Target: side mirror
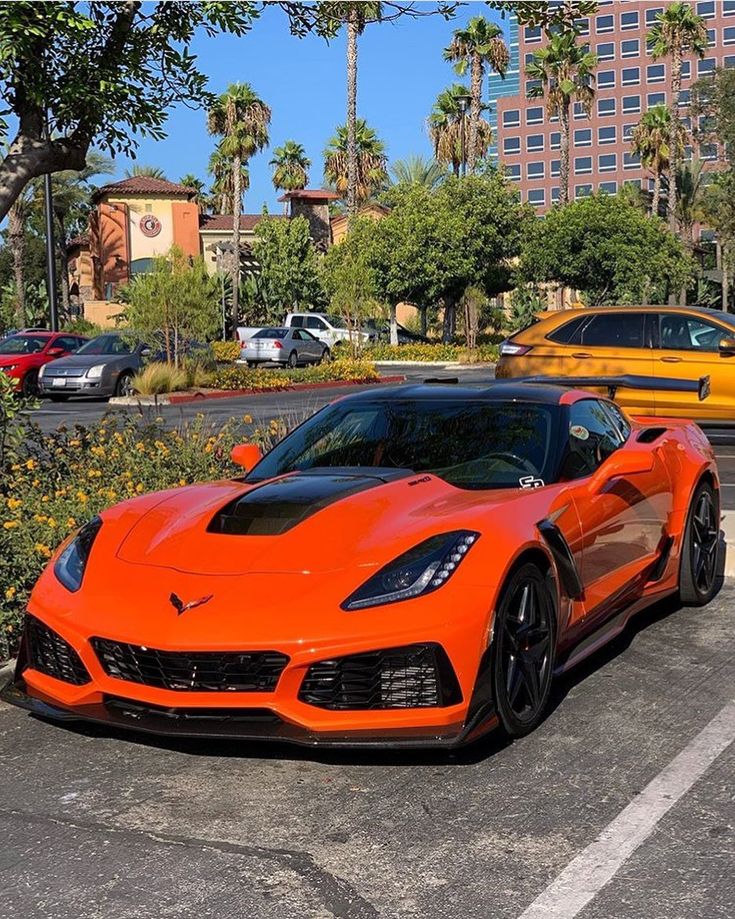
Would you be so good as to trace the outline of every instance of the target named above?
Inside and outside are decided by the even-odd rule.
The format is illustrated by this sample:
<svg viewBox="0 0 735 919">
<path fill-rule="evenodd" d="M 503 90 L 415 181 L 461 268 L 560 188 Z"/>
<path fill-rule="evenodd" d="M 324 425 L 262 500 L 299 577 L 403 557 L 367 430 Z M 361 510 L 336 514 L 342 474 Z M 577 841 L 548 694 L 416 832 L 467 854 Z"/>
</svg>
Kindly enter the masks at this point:
<svg viewBox="0 0 735 919">
<path fill-rule="evenodd" d="M 242 443 L 244 444 L 239 444 L 232 448 L 230 456 L 233 462 L 241 467 L 247 472 L 254 468 L 261 459 L 263 455 L 259 446 L 255 444 Z"/>
<path fill-rule="evenodd" d="M 140 351 L 140 355 L 142 358 L 146 358 L 150 357 L 152 353 L 151 348 L 147 347 L 143 347 Z"/>
<path fill-rule="evenodd" d="M 719 349 L 720 353 L 728 355 L 735 355 L 735 337 L 725 337 L 720 340 L 719 345 Z"/>
<path fill-rule="evenodd" d="M 51 357 L 57 357 L 62 355 L 65 353 L 65 349 L 58 347 L 53 347 L 48 350 L 47 355 Z"/>
<path fill-rule="evenodd" d="M 653 468 L 653 456 L 650 451 L 621 448 L 609 456 L 594 473 L 590 485 L 593 492 L 601 489 L 603 485 L 614 478 L 623 477 L 650 472 Z"/>
</svg>

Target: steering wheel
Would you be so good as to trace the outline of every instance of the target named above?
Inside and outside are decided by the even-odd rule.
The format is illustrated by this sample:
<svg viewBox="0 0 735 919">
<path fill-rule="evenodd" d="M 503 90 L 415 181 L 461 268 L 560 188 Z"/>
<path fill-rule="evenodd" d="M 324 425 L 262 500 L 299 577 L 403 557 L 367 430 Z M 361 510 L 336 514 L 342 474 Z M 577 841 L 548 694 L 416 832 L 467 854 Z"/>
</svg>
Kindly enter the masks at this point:
<svg viewBox="0 0 735 919">
<path fill-rule="evenodd" d="M 527 459 L 510 452 L 493 452 L 483 456 L 482 459 L 485 460 L 496 458 L 506 462 L 510 460 L 512 465 L 519 467 L 523 470 L 536 476 L 538 475 L 538 471 L 534 465 Z"/>
</svg>

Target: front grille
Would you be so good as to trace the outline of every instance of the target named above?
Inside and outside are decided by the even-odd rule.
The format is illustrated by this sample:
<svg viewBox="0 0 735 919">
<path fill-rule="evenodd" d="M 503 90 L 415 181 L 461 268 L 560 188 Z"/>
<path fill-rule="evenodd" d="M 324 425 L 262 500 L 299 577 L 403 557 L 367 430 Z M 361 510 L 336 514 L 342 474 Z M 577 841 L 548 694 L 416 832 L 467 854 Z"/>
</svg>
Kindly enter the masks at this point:
<svg viewBox="0 0 735 919">
<path fill-rule="evenodd" d="M 301 685 L 298 699 L 311 705 L 333 710 L 365 710 L 439 707 L 455 704 L 461 701 L 461 691 L 455 674 L 444 650 L 438 644 L 418 644 L 326 660 L 311 665 Z"/>
<path fill-rule="evenodd" d="M 162 689 L 195 692 L 274 692 L 280 675 L 290 659 L 285 655 L 274 651 L 217 652 L 189 651 L 166 651 L 93 637 L 91 643 L 107 676 Z"/>
<path fill-rule="evenodd" d="M 262 708 L 194 708 L 164 707 L 112 696 L 104 696 L 104 703 L 108 709 L 134 720 L 144 720 L 152 716 L 180 723 L 195 724 L 222 724 L 250 726 L 264 725 L 269 726 L 279 725 L 283 723 L 279 716 L 271 710 Z"/>
<path fill-rule="evenodd" d="M 90 682 L 91 678 L 79 656 L 72 646 L 59 635 L 38 619 L 30 615 L 26 617 L 25 638 L 28 665 L 35 670 L 74 685 L 82 685 Z"/>
</svg>

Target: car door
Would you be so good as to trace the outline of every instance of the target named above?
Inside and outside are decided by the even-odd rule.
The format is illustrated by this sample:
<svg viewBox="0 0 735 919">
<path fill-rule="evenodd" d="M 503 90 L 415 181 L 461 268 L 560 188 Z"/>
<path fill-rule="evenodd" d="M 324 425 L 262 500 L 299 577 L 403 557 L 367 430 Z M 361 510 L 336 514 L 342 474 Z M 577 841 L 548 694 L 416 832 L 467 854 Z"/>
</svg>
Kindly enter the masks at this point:
<svg viewBox="0 0 735 919">
<path fill-rule="evenodd" d="M 667 520 L 673 508 L 673 489 L 670 475 L 657 445 L 630 444 L 631 429 L 628 421 L 616 405 L 608 400 L 588 398 L 577 401 L 570 406 L 568 443 L 560 477 L 569 482 L 569 494 L 577 509 L 581 526 L 581 577 L 584 590 L 584 603 L 577 606 L 576 615 L 590 621 L 606 617 L 639 593 L 663 549 Z M 628 475 L 615 475 L 615 454 L 620 450 L 651 451 L 651 469 Z M 605 476 L 605 468 L 610 468 L 610 477 Z"/>
<path fill-rule="evenodd" d="M 672 377 L 677 379 L 696 380 L 703 376 L 710 376 L 710 396 L 701 402 L 696 392 L 657 392 L 657 414 L 707 419 L 735 420 L 735 353 L 720 350 L 720 340 L 735 337 L 735 329 L 711 319 L 708 315 L 671 310 L 659 313 L 654 343 L 654 374 L 660 378 Z"/>
<path fill-rule="evenodd" d="M 644 312 L 631 308 L 623 310 L 605 309 L 594 312 L 582 322 L 576 323 L 569 332 L 566 342 L 558 346 L 557 354 L 561 356 L 557 372 L 563 376 L 602 377 L 626 375 L 653 377 L 653 356 Z M 630 412 L 652 412 L 655 407 L 655 395 L 653 390 L 620 390 L 618 400 Z"/>
<path fill-rule="evenodd" d="M 315 316 L 306 316 L 306 328 L 318 339 L 328 344 L 332 343 L 328 325 L 321 317 Z"/>
<path fill-rule="evenodd" d="M 302 346 L 307 359 L 313 362 L 317 362 L 320 360 L 325 347 L 324 343 L 320 341 L 307 330 L 303 330 L 299 333 L 302 339 Z"/>
</svg>

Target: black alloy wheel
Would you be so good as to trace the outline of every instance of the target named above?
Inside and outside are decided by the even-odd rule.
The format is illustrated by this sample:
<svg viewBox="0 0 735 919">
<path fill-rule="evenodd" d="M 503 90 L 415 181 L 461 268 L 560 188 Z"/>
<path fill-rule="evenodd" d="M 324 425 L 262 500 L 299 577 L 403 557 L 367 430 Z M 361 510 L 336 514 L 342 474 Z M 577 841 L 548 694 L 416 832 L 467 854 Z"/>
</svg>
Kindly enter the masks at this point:
<svg viewBox="0 0 735 919">
<path fill-rule="evenodd" d="M 29 370 L 22 379 L 21 389 L 23 397 L 28 399 L 36 397 L 39 393 L 38 378 L 38 372 L 34 370 Z"/>
<path fill-rule="evenodd" d="M 496 704 L 501 721 L 508 734 L 515 737 L 523 736 L 533 730 L 541 720 L 549 698 L 554 667 L 556 632 L 553 600 L 548 580 L 534 564 L 526 564 L 516 571 L 504 589 L 496 615 L 493 640 L 495 646 L 493 671 Z"/>
<path fill-rule="evenodd" d="M 680 599 L 685 605 L 698 606 L 704 605 L 712 599 L 717 589 L 717 571 L 719 539 L 719 500 L 713 488 L 706 482 L 699 485 L 693 496 L 687 521 L 682 549 L 680 576 Z"/>
</svg>

